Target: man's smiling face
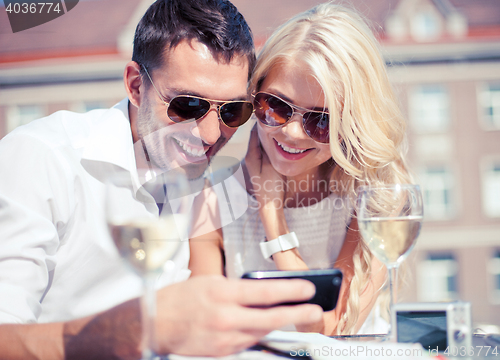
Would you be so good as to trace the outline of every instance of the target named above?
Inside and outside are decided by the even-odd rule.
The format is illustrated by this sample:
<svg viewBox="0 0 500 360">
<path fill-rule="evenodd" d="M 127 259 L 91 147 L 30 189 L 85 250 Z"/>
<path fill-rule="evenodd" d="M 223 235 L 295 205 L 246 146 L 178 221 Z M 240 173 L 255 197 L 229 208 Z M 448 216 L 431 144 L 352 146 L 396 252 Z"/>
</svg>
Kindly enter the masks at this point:
<svg viewBox="0 0 500 360">
<path fill-rule="evenodd" d="M 167 108 L 148 78 L 143 76 L 136 120 L 131 121 L 135 142 L 140 140 L 153 166 L 165 170 L 182 167 L 190 179 L 195 179 L 202 175 L 211 159 L 222 147 L 236 131 L 236 128 L 229 128 L 219 120 L 215 106 L 200 120 L 184 123 L 175 123 L 166 115 Z M 209 99 L 226 101 L 247 99 L 248 62 L 245 56 L 236 56 L 228 63 L 215 59 L 209 49 L 201 43 L 195 40 L 181 42 L 166 55 L 165 64 L 149 73 L 153 82 L 164 101 L 168 101 L 178 95 L 191 95 Z"/>
</svg>

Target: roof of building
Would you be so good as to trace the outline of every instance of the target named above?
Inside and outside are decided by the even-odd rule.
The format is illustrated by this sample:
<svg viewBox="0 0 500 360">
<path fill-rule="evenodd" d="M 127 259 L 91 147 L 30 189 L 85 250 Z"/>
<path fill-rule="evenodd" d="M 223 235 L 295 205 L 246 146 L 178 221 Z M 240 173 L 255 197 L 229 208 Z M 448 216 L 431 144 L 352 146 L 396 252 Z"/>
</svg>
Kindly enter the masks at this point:
<svg viewBox="0 0 500 360">
<path fill-rule="evenodd" d="M 64 15 L 54 20 L 36 27 L 13 34 L 5 11 L 0 11 L 0 64 L 16 63 L 29 60 L 75 57 L 93 55 L 120 55 L 120 36 L 132 25 L 132 19 L 136 25 L 137 13 L 143 11 L 143 6 L 153 0 L 81 0 L 76 7 Z M 256 45 L 260 46 L 276 27 L 294 15 L 324 1 L 323 0 L 231 0 L 247 20 L 254 33 Z M 442 13 L 454 8 L 465 15 L 469 26 L 469 37 L 486 36 L 500 38 L 500 0 L 431 0 Z M 355 8 L 369 20 L 374 30 L 382 37 L 386 19 L 397 7 L 400 1 L 420 1 L 418 0 L 338 0 L 338 2 Z M 127 41 L 132 42 L 130 35 Z"/>
<path fill-rule="evenodd" d="M 112 54 L 118 52 L 117 40 L 139 4 L 138 0 L 87 0 L 79 2 L 73 9 L 62 16 L 39 26 L 16 33 L 12 32 L 6 11 L 0 11 L 0 62 L 6 62 L 28 60 L 43 58 L 65 57 L 100 54 Z"/>
<path fill-rule="evenodd" d="M 253 32 L 257 45 L 263 43 L 276 27 L 293 17 L 294 15 L 307 10 L 326 1 L 322 0 L 272 0 L 272 3 L 268 0 L 231 0 L 247 20 Z M 359 12 L 371 23 L 372 27 L 375 31 L 381 31 L 384 24 L 384 20 L 395 7 L 400 0 L 342 0 L 336 2 L 354 8 Z M 269 4 L 272 4 L 272 8 L 269 8 Z"/>
<path fill-rule="evenodd" d="M 485 27 L 489 26 L 496 27 L 500 27 L 500 1 L 496 0 L 449 0 L 457 9 L 466 15 L 468 22 L 471 27 Z"/>
</svg>

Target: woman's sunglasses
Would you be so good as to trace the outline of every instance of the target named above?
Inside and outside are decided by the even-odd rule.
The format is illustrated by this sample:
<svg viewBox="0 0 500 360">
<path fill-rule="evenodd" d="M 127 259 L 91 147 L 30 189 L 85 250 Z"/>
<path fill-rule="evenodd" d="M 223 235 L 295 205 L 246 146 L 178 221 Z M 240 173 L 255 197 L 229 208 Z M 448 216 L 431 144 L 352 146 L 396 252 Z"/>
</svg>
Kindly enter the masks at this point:
<svg viewBox="0 0 500 360">
<path fill-rule="evenodd" d="M 255 115 L 262 124 L 273 127 L 278 127 L 288 123 L 295 113 L 302 115 L 302 125 L 305 132 L 309 137 L 318 142 L 325 143 L 329 143 L 329 112 L 316 111 L 302 108 L 291 104 L 282 99 L 277 96 L 263 92 L 259 92 L 253 95 L 254 101 Z"/>
<path fill-rule="evenodd" d="M 188 95 L 178 95 L 166 102 L 154 84 L 146 68 L 143 66 L 148 77 L 161 100 L 167 107 L 166 112 L 168 117 L 176 123 L 196 121 L 202 118 L 214 107 L 217 109 L 219 119 L 227 126 L 231 128 L 236 128 L 246 123 L 253 113 L 253 106 L 251 102 L 247 101 L 219 101 Z"/>
</svg>

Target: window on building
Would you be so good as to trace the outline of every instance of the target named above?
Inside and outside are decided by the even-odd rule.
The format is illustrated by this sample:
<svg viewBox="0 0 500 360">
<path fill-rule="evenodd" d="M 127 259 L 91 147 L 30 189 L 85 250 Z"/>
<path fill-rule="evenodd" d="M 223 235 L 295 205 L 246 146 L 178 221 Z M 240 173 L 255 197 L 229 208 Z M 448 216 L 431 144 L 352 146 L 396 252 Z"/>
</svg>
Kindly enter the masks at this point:
<svg viewBox="0 0 500 360">
<path fill-rule="evenodd" d="M 491 293 L 491 298 L 492 302 L 496 303 L 500 303 L 500 249 L 495 251 L 493 257 L 489 259 L 488 266 L 488 271 L 490 275 L 492 280 Z"/>
<path fill-rule="evenodd" d="M 7 131 L 9 132 L 19 126 L 24 125 L 34 120 L 45 116 L 44 106 L 40 105 L 16 105 L 9 108 L 7 118 Z"/>
<path fill-rule="evenodd" d="M 456 215 L 456 205 L 453 197 L 455 184 L 453 172 L 446 166 L 442 165 L 435 165 L 425 167 L 419 177 L 424 203 L 424 216 L 426 220 L 446 220 Z"/>
<path fill-rule="evenodd" d="M 107 103 L 103 101 L 85 101 L 87 102 L 83 102 L 83 112 L 87 112 L 96 109 L 105 109 L 109 107 Z"/>
<path fill-rule="evenodd" d="M 394 40 L 401 40 L 405 39 L 408 35 L 408 27 L 406 19 L 398 14 L 394 13 L 386 19 L 385 25 L 385 29 L 390 38 Z"/>
<path fill-rule="evenodd" d="M 442 31 L 442 27 L 441 20 L 435 12 L 431 11 L 422 11 L 415 14 L 411 20 L 411 33 L 413 38 L 417 41 L 429 41 L 437 39 L 440 35 Z"/>
<path fill-rule="evenodd" d="M 72 111 L 80 113 L 85 113 L 92 110 L 99 109 L 106 109 L 110 107 L 111 106 L 112 102 L 105 101 L 99 100 L 88 100 L 86 101 L 80 101 L 72 103 L 70 109 Z"/>
<path fill-rule="evenodd" d="M 444 254 L 429 254 L 426 260 L 422 261 L 418 266 L 418 297 L 419 301 L 452 301 L 458 299 L 458 263 L 452 254 L 446 253 Z"/>
<path fill-rule="evenodd" d="M 500 217 L 500 158 L 499 160 L 486 162 L 485 166 L 483 167 L 482 178 L 483 183 L 482 188 L 482 200 L 483 210 L 484 214 L 490 217 Z"/>
<path fill-rule="evenodd" d="M 440 133 L 449 131 L 450 127 L 450 106 L 448 90 L 444 86 L 438 85 L 423 85 L 415 88 L 410 94 L 409 104 L 410 106 L 410 119 L 413 130 L 417 133 Z"/>
<path fill-rule="evenodd" d="M 481 118 L 485 129 L 490 130 L 500 130 L 500 83 L 493 84 L 486 84 L 479 92 L 479 104 L 482 110 Z"/>
</svg>

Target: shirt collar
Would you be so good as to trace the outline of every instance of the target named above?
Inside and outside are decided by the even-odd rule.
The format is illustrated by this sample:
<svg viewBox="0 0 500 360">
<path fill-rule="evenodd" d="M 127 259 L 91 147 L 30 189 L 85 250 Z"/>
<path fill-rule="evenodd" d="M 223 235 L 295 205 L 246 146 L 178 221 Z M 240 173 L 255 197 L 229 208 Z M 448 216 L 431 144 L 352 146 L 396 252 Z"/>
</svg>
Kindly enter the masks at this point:
<svg viewBox="0 0 500 360">
<path fill-rule="evenodd" d="M 128 98 L 126 98 L 108 110 L 98 113 L 99 118 L 95 119 L 95 125 L 91 127 L 90 133 L 85 143 L 82 155 L 82 159 L 110 163 L 118 166 L 130 172 L 136 168 L 133 141 L 128 109 Z"/>
</svg>

